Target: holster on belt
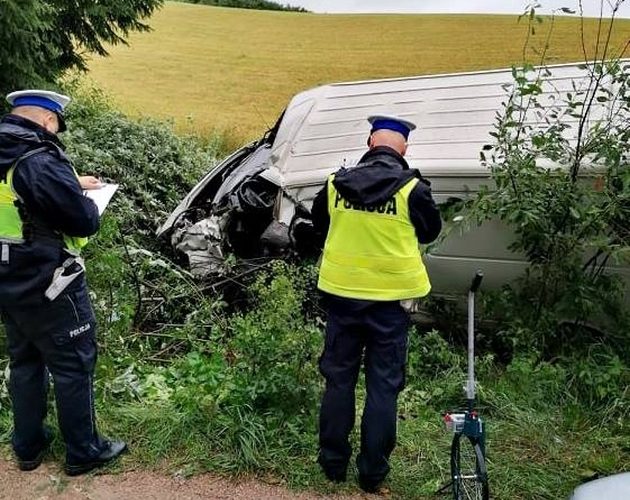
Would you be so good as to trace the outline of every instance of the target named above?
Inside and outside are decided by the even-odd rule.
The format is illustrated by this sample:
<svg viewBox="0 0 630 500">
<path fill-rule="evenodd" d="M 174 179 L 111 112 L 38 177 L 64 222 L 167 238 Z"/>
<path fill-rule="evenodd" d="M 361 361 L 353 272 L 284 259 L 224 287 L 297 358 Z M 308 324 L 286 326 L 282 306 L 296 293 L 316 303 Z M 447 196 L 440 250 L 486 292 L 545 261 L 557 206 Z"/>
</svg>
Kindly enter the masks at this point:
<svg viewBox="0 0 630 500">
<path fill-rule="evenodd" d="M 75 279 L 85 272 L 85 267 L 84 260 L 78 256 L 70 256 L 65 260 L 61 266 L 55 269 L 51 283 L 45 291 L 45 295 L 50 301 L 54 301 Z"/>
</svg>

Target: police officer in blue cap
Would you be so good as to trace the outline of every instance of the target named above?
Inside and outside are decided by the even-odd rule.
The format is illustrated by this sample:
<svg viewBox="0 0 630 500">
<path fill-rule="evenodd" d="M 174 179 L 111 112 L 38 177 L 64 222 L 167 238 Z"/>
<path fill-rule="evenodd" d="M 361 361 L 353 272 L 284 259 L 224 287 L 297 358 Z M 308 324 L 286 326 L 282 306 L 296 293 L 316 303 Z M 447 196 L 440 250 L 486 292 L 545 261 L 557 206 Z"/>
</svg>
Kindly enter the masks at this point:
<svg viewBox="0 0 630 500">
<path fill-rule="evenodd" d="M 362 359 L 364 360 L 367 395 L 361 423 L 361 446 L 356 460 L 360 485 L 366 492 L 376 492 L 389 471 L 389 458 L 396 443 L 397 398 L 404 385 L 408 337 L 409 316 L 400 302 L 428 295 L 430 282 L 421 257 L 419 243 L 429 243 L 436 239 L 441 229 L 441 219 L 431 194 L 430 185 L 417 170 L 410 170 L 405 158 L 409 133 L 417 127 L 410 121 L 392 115 L 376 115 L 368 118 L 372 128 L 368 139 L 369 150 L 354 168 L 343 168 L 331 176 L 312 204 L 312 218 L 315 231 L 325 240 L 318 286 L 325 294 L 328 312 L 325 345 L 320 361 L 320 370 L 327 382 L 320 413 L 319 463 L 327 477 L 334 482 L 344 481 L 352 452 L 349 437 L 355 421 L 355 389 Z"/>
<path fill-rule="evenodd" d="M 5 328 L 10 362 L 9 386 L 14 416 L 13 448 L 20 470 L 33 470 L 41 464 L 51 440 L 50 433 L 45 426 L 49 372 L 53 379 L 59 424 L 66 446 L 65 470 L 70 476 L 85 473 L 116 458 L 127 448 L 124 442 L 103 439 L 96 430 L 94 410 L 93 379 L 96 357 L 95 319 L 88 293 L 80 250 L 99 228 L 99 212 L 93 201 L 83 195 L 83 189 L 98 188 L 99 180 L 93 177 L 78 177 L 56 133 L 65 131 L 64 110 L 71 98 L 54 92 L 34 90 L 12 92 L 6 97 L 13 110 L 0 120 L 0 311 Z"/>
</svg>

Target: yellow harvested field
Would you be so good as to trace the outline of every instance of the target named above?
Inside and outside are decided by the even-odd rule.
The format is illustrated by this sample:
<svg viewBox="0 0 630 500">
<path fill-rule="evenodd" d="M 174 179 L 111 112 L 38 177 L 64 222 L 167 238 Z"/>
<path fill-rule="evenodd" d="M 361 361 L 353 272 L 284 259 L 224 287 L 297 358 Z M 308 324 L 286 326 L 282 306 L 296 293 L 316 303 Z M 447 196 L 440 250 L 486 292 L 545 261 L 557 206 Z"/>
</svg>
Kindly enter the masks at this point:
<svg viewBox="0 0 630 500">
<path fill-rule="evenodd" d="M 526 20 L 517 23 L 517 16 L 457 15 L 334 15 L 244 10 L 169 2 L 150 21 L 153 32 L 131 35 L 129 46 L 112 47 L 110 58 L 94 58 L 90 64 L 91 76 L 96 83 L 110 93 L 121 108 L 129 114 L 173 118 L 178 130 L 205 135 L 220 131 L 236 141 L 254 138 L 270 127 L 295 93 L 318 85 L 332 82 L 501 68 L 522 62 L 527 28 Z M 548 63 L 584 61 L 579 20 L 565 17 L 556 19 L 547 59 Z M 616 23 L 611 45 L 618 53 L 630 37 L 630 19 Z M 589 56 L 593 56 L 597 21 L 585 20 L 585 38 Z M 550 24 L 547 18 L 538 28 L 531 45 L 541 48 Z M 533 62 L 540 59 L 531 49 L 526 56 Z"/>
</svg>

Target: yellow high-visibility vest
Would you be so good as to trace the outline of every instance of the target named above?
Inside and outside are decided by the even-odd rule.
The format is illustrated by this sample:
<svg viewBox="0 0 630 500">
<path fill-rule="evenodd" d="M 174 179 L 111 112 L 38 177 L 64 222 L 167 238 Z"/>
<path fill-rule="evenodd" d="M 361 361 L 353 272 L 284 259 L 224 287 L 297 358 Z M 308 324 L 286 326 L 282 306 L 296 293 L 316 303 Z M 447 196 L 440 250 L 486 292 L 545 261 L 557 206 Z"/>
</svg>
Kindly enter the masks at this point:
<svg viewBox="0 0 630 500">
<path fill-rule="evenodd" d="M 383 204 L 369 206 L 352 203 L 342 197 L 335 188 L 333 174 L 328 181 L 328 208 L 330 223 L 319 274 L 318 288 L 333 295 L 348 298 L 382 301 L 398 300 L 426 296 L 432 288 L 423 262 L 415 230 L 410 218 L 408 206 L 409 196 L 419 179 L 412 179 Z"/>
<path fill-rule="evenodd" d="M 25 243 L 23 235 L 23 224 L 19 212 L 15 203 L 19 198 L 13 187 L 13 177 L 14 171 L 19 162 L 27 156 L 21 158 L 11 167 L 7 173 L 6 179 L 0 181 L 0 243 L 19 244 Z M 88 238 L 78 237 L 74 237 L 63 235 L 63 240 L 66 248 L 72 252 L 78 254 L 83 247 L 88 243 Z"/>
</svg>

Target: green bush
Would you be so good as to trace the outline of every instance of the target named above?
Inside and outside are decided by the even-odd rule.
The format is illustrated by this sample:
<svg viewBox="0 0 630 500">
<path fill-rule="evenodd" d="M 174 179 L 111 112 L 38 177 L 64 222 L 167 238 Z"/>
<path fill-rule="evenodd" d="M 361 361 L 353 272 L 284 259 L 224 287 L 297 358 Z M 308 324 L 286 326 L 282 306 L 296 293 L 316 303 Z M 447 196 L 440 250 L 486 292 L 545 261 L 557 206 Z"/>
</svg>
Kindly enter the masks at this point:
<svg viewBox="0 0 630 500">
<path fill-rule="evenodd" d="M 309 412 L 316 402 L 318 384 L 312 382 L 318 379 L 317 364 L 321 341 L 321 333 L 314 325 L 305 323 L 302 304 L 306 299 L 302 285 L 304 281 L 303 275 L 309 268 L 299 271 L 279 263 L 273 268 L 273 278 L 267 283 L 269 275 L 261 274 L 250 290 L 253 295 L 252 307 L 246 314 L 238 314 L 231 318 L 230 336 L 226 343 L 228 351 L 233 358 L 232 367 L 239 375 L 242 394 L 240 404 L 249 404 L 256 408 L 281 410 L 288 415 Z"/>
<path fill-rule="evenodd" d="M 220 298 L 203 294 L 188 272 L 171 260 L 168 243 L 158 240 L 154 232 L 198 180 L 214 167 L 222 146 L 220 138 L 203 145 L 192 137 L 180 137 L 175 135 L 170 125 L 153 120 L 131 120 L 115 110 L 102 92 L 71 80 L 66 91 L 75 98 L 68 115 L 69 131 L 62 137 L 80 174 L 93 174 L 121 186 L 104 215 L 100 232 L 87 247 L 88 277 L 99 325 L 101 342 L 106 359 L 113 359 L 120 363 L 127 363 L 134 355 L 166 357 L 184 351 L 207 331 L 201 311 L 214 309 L 220 302 Z"/>
<path fill-rule="evenodd" d="M 517 282 L 489 295 L 487 303 L 499 323 L 499 337 L 511 339 L 515 351 L 534 350 L 547 359 L 584 349 L 594 342 L 602 341 L 616 348 L 621 357 L 629 359 L 630 315 L 625 301 L 626 285 L 620 276 L 609 271 L 610 265 L 630 266 L 630 235 L 627 222 L 630 218 L 630 170 L 628 162 L 630 133 L 627 126 L 627 117 L 630 112 L 630 67 L 617 61 L 605 61 L 583 66 L 589 83 L 567 94 L 551 89 L 542 77 L 551 75 L 551 69 L 528 66 L 513 70 L 514 79 L 510 94 L 497 118 L 493 133 L 494 142 L 484 147 L 481 158 L 491 171 L 492 188 L 482 190 L 468 215 L 479 222 L 498 217 L 515 233 L 510 249 L 526 257 L 530 267 Z M 570 129 L 577 140 L 569 140 L 566 132 Z M 532 123 L 532 116 L 537 116 L 539 121 Z M 595 329 L 603 332 L 594 336 Z"/>
<path fill-rule="evenodd" d="M 626 412 L 630 410 L 630 369 L 627 365 L 611 347 L 599 344 L 591 347 L 586 355 L 574 355 L 563 360 L 564 365 L 570 367 L 568 379 L 569 390 L 578 395 L 580 401 L 592 407 L 596 407 L 608 403 L 620 404 L 625 405 Z"/>
<path fill-rule="evenodd" d="M 78 171 L 85 175 L 92 174 L 111 182 L 119 183 L 121 187 L 107 213 L 108 217 L 114 217 L 126 236 L 152 248 L 156 248 L 154 232 L 187 193 L 216 163 L 222 144 L 219 138 L 202 147 L 199 141 L 191 137 L 178 137 L 168 124 L 151 119 L 131 120 L 114 109 L 104 95 L 96 89 L 82 86 L 76 82 L 69 84 L 68 92 L 74 96 L 75 100 L 68 113 L 69 131 L 62 136 L 68 147 L 68 152 Z"/>
<path fill-rule="evenodd" d="M 317 360 L 321 346 L 321 333 L 303 314 L 305 298 L 302 285 L 312 272 L 310 268 L 296 268 L 278 261 L 268 273 L 262 273 L 250 288 L 250 305 L 245 312 L 236 312 L 224 320 L 225 311 L 217 309 L 205 320 L 212 325 L 207 344 L 199 344 L 187 354 L 164 367 L 144 367 L 136 393 L 143 407 L 167 414 L 180 416 L 173 433 L 171 446 L 178 447 L 191 434 L 202 440 L 219 457 L 220 467 L 231 470 L 249 470 L 262 467 L 275 468 L 273 458 L 280 451 L 293 454 L 310 446 L 315 432 L 315 412 L 320 392 L 320 382 L 317 373 Z"/>
<path fill-rule="evenodd" d="M 321 341 L 321 332 L 305 319 L 303 313 L 304 294 L 299 286 L 306 271 L 277 261 L 271 272 L 261 274 L 250 288 L 251 304 L 247 311 L 234 313 L 223 325 L 217 326 L 211 334 L 211 341 L 205 352 L 193 351 L 166 371 L 174 389 L 173 398 L 183 409 L 187 405 L 200 406 L 211 412 L 227 407 L 247 407 L 262 415 L 270 411 L 278 412 L 288 417 L 311 413 L 318 397 L 317 364 Z"/>
</svg>

